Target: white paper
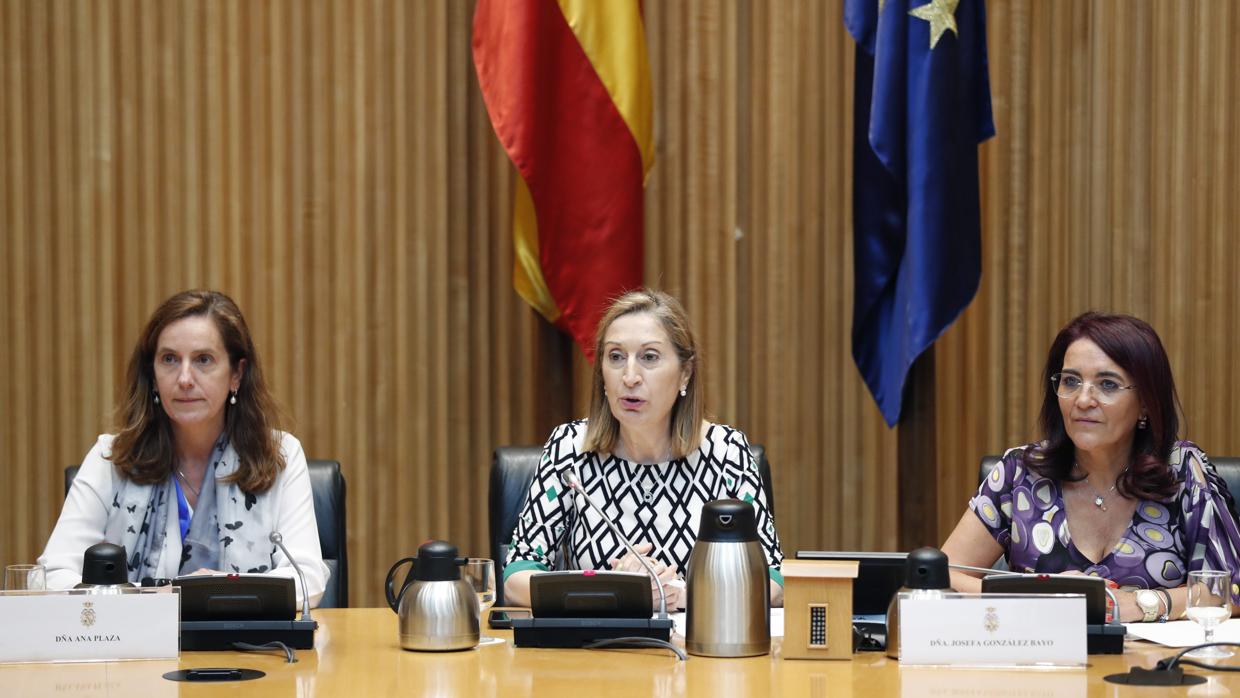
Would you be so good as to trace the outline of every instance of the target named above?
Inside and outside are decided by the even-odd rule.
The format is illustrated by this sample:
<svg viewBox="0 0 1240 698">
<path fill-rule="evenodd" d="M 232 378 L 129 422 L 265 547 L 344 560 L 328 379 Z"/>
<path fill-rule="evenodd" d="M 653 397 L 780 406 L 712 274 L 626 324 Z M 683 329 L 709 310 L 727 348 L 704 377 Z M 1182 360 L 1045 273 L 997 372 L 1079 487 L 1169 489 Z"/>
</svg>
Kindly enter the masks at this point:
<svg viewBox="0 0 1240 698">
<path fill-rule="evenodd" d="M 1087 663 L 1087 639 L 1085 623 L 1085 600 L 1083 595 L 947 594 L 940 598 L 909 598 L 902 592 L 900 596 L 900 661 L 902 665 L 977 666 L 1049 666 L 1080 667 Z"/>
<path fill-rule="evenodd" d="M 771 608 L 770 613 L 771 637 L 782 637 L 784 633 L 784 608 Z M 682 637 L 686 637 L 687 621 L 687 615 L 684 611 L 668 614 L 674 620 L 674 631 Z"/>
<path fill-rule="evenodd" d="M 96 661 L 130 659 L 168 659 L 179 657 L 179 594 L 172 589 L 152 590 L 143 593 L 93 594 L 77 591 L 46 592 L 38 594 L 0 593 L 0 662 Z"/>
<path fill-rule="evenodd" d="M 1204 643 L 1204 632 L 1201 626 L 1190 620 L 1182 620 L 1163 623 L 1133 623 L 1125 624 L 1129 635 L 1135 638 L 1145 640 L 1169 647 L 1188 647 Z M 1216 626 L 1213 640 L 1217 642 L 1240 642 L 1240 619 L 1232 619 Z"/>
</svg>

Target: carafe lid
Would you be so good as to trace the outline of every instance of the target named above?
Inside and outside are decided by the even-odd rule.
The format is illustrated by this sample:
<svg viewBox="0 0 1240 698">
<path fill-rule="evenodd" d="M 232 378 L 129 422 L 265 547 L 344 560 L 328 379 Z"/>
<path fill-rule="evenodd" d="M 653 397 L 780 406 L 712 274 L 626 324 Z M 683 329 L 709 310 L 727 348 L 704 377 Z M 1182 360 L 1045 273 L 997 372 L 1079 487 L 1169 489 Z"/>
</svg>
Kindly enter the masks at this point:
<svg viewBox="0 0 1240 698">
<path fill-rule="evenodd" d="M 758 541 L 756 518 L 752 504 L 734 499 L 720 499 L 708 503 L 703 507 L 699 527 L 698 540 L 705 542 L 745 542 Z"/>
<path fill-rule="evenodd" d="M 916 590 L 942 590 L 950 587 L 950 580 L 947 557 L 941 550 L 931 547 L 924 547 L 911 551 L 908 555 L 905 568 L 905 587 Z"/>
<path fill-rule="evenodd" d="M 415 569 L 414 578 L 419 581 L 456 581 L 461 579 L 460 567 L 467 563 L 467 558 L 457 558 L 458 547 L 444 541 L 431 540 L 419 547 Z"/>
<path fill-rule="evenodd" d="M 84 553 L 82 573 L 82 583 L 96 585 L 115 585 L 128 583 L 126 564 L 125 560 L 126 552 L 124 547 L 105 542 L 88 547 Z"/>
</svg>

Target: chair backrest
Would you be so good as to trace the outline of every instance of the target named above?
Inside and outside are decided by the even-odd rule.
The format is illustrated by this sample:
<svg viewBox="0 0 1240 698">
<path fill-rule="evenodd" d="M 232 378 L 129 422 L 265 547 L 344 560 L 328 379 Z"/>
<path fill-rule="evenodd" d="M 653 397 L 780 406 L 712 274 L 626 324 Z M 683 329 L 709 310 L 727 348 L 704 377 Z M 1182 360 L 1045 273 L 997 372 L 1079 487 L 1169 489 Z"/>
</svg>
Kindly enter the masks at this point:
<svg viewBox="0 0 1240 698">
<path fill-rule="evenodd" d="M 330 460 L 307 460 L 322 558 L 331 572 L 323 595 L 318 604 L 318 608 L 345 608 L 349 607 L 348 581 L 346 484 L 339 462 Z"/>
<path fill-rule="evenodd" d="M 331 573 L 324 593 L 319 603 L 318 608 L 348 608 L 348 583 L 346 485 L 339 462 L 331 460 L 308 460 L 308 468 L 322 556 Z M 65 494 L 67 495 L 80 466 L 74 465 L 66 468 L 64 474 Z"/>
<path fill-rule="evenodd" d="M 491 468 L 489 494 L 489 525 L 491 556 L 494 561 L 497 586 L 497 596 L 496 605 L 503 605 L 503 568 L 512 535 L 542 453 L 542 447 L 512 446 L 503 446 L 495 449 Z M 770 513 L 774 516 L 775 508 L 770 467 L 762 445 L 751 445 L 750 449 L 757 463 Z"/>
</svg>

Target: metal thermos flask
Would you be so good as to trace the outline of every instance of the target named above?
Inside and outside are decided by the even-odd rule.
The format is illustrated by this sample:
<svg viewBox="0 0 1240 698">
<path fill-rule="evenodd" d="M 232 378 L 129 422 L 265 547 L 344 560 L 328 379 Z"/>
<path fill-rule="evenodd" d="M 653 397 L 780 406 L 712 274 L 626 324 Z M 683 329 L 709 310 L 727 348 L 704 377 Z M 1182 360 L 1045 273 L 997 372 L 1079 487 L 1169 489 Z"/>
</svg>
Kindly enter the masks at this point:
<svg viewBox="0 0 1240 698">
<path fill-rule="evenodd" d="M 770 595 L 766 560 L 759 542 L 754 508 L 751 504 L 733 499 L 711 501 L 703 508 L 697 540 L 690 557 L 686 579 L 687 589 L 686 649 L 690 654 L 715 657 L 740 657 L 767 654 L 770 650 Z"/>
<path fill-rule="evenodd" d="M 401 559 L 389 570 L 385 586 L 387 602 L 399 617 L 399 639 L 401 648 L 409 650 L 432 651 L 460 650 L 475 647 L 480 642 L 480 606 L 478 597 L 471 584 L 461 578 L 461 568 L 469 558 L 457 556 L 457 547 L 442 541 L 430 541 L 419 547 L 418 556 Z M 395 587 L 396 573 L 405 562 L 410 562 L 413 567 L 398 591 Z"/>
</svg>

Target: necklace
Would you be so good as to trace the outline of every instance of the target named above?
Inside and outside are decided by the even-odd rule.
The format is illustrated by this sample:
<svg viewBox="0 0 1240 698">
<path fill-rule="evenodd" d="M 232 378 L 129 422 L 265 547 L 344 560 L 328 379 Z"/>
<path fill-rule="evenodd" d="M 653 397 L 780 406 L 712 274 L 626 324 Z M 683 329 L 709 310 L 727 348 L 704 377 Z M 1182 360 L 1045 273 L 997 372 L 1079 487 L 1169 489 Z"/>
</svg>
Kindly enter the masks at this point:
<svg viewBox="0 0 1240 698">
<path fill-rule="evenodd" d="M 1116 489 L 1117 483 L 1112 485 L 1105 493 L 1099 493 L 1089 481 L 1087 476 L 1085 481 L 1089 488 L 1094 491 L 1095 496 L 1093 500 L 1094 505 L 1104 512 L 1108 510 L 1104 503 L 1106 495 L 1107 496 Z"/>
<path fill-rule="evenodd" d="M 1105 498 L 1115 491 L 1117 487 L 1119 478 L 1127 471 L 1127 466 L 1120 474 L 1112 485 L 1106 492 L 1100 493 L 1092 484 L 1089 480 L 1088 474 L 1084 479 L 1085 484 L 1094 492 L 1093 504 L 1103 512 L 1109 511 L 1105 505 Z M 1079 464 L 1076 466 L 1079 468 Z"/>
<path fill-rule="evenodd" d="M 194 487 L 191 483 L 188 477 L 179 469 L 176 472 L 181 478 L 183 482 L 193 493 L 197 498 L 199 495 L 199 488 Z"/>
</svg>

